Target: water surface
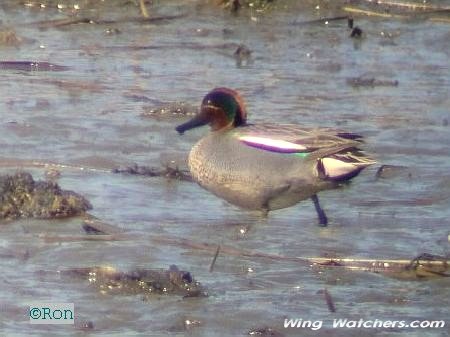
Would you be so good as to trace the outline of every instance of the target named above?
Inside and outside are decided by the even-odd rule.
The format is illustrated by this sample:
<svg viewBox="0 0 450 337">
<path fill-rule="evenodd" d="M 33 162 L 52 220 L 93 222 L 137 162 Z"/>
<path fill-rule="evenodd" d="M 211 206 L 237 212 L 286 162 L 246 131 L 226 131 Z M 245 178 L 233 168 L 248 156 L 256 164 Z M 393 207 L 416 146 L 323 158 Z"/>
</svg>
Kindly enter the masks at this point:
<svg viewBox="0 0 450 337">
<path fill-rule="evenodd" d="M 0 70 L 0 156 L 3 174 L 22 168 L 31 171 L 36 178 L 44 178 L 45 168 L 30 167 L 30 161 L 59 163 L 72 166 L 61 170 L 60 186 L 83 194 L 93 203 L 93 215 L 137 235 L 126 241 L 47 243 L 42 235 L 83 235 L 80 218 L 64 220 L 22 220 L 0 225 L 0 263 L 2 269 L 0 299 L 0 330 L 2 336 L 45 335 L 144 336 L 175 335 L 208 336 L 244 336 L 252 329 L 269 326 L 286 336 L 361 336 L 361 330 L 331 329 L 333 318 L 401 320 L 448 320 L 444 329 L 364 329 L 364 336 L 449 336 L 450 282 L 446 279 L 423 281 L 403 281 L 376 274 L 335 269 L 318 271 L 300 263 L 219 254 L 213 273 L 208 270 L 214 253 L 157 242 L 158 238 L 174 237 L 285 256 L 328 256 L 391 259 L 408 259 L 422 253 L 448 254 L 450 175 L 450 94 L 450 24 L 421 19 L 409 20 L 355 16 L 355 23 L 364 31 L 362 40 L 351 39 L 346 19 L 325 23 L 301 24 L 318 18 L 345 15 L 339 8 L 342 3 L 279 1 L 277 7 L 262 13 L 245 9 L 236 15 L 215 5 L 198 1 L 156 1 L 149 9 L 151 16 L 180 15 L 179 18 L 147 23 L 133 19 L 140 17 L 139 8 L 129 1 L 81 2 L 81 9 L 57 8 L 55 2 L 43 9 L 5 0 L 0 7 L 1 26 L 14 31 L 22 43 L 0 45 L 0 61 L 41 61 L 69 67 L 66 71 Z M 319 194 L 330 221 L 328 228 L 318 228 L 314 206 L 307 200 L 292 208 L 272 212 L 267 219 L 225 203 L 191 182 L 108 173 L 114 167 L 132 165 L 160 166 L 174 158 L 182 163 L 194 142 L 207 132 L 206 128 L 180 136 L 173 130 L 184 118 L 140 118 L 142 111 L 160 103 L 182 101 L 198 104 L 206 92 L 219 85 L 238 89 L 246 99 L 251 122 L 282 122 L 342 128 L 366 136 L 366 147 L 380 163 L 405 167 L 383 179 L 375 179 L 379 165 L 367 169 L 347 187 Z M 166 268 L 173 263 L 190 272 L 210 290 L 209 298 L 158 297 L 153 301 L 143 301 L 137 296 L 107 297 L 96 292 L 86 282 L 61 280 L 57 271 L 64 268 L 103 265 L 111 265 L 124 270 L 136 268 Z M 28 324 L 27 304 L 37 300 L 75 303 L 76 326 L 41 326 Z M 110 24 L 79 24 L 43 28 L 31 23 L 66 18 L 74 14 L 89 18 L 118 21 Z M 284 317 L 325 321 L 322 330 L 283 329 Z M 399 82 L 396 86 L 353 87 L 347 79 L 360 77 Z M 239 64 L 233 55 L 239 44 L 245 44 L 252 52 L 250 61 Z M 333 297 L 337 312 L 330 313 L 321 292 L 326 287 Z M 79 327 L 91 320 L 95 329 L 86 333 Z M 185 320 L 201 321 L 200 325 L 185 327 Z"/>
</svg>

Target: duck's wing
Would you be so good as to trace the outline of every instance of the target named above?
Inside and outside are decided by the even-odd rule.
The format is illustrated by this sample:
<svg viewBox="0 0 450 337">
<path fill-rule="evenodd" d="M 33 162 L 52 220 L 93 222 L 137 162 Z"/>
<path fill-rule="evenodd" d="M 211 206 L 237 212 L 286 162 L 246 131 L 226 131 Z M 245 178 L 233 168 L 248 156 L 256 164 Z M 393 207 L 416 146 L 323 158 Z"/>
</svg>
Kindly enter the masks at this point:
<svg viewBox="0 0 450 337">
<path fill-rule="evenodd" d="M 375 161 L 367 156 L 358 148 L 362 142 L 362 136 L 330 128 L 304 128 L 297 125 L 289 124 L 268 124 L 249 125 L 243 126 L 236 129 L 238 131 L 235 135 L 243 144 L 266 151 L 295 154 L 302 157 L 317 161 L 317 175 L 324 179 L 340 180 L 346 180 L 351 178 L 358 174 L 364 168 L 375 163 Z"/>
<path fill-rule="evenodd" d="M 237 128 L 236 136 L 239 140 L 247 145 L 269 151 L 284 153 L 308 153 L 328 149 L 356 147 L 361 143 L 362 137 L 359 135 L 329 128 L 304 128 L 297 125 L 289 124 L 267 124 L 248 125 Z"/>
</svg>

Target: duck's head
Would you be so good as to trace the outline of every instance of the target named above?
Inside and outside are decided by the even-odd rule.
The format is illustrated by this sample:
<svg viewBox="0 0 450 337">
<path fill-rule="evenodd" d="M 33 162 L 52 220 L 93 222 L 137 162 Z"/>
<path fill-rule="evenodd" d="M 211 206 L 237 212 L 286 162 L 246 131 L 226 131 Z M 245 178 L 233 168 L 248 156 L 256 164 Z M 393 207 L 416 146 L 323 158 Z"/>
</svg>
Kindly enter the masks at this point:
<svg viewBox="0 0 450 337">
<path fill-rule="evenodd" d="M 215 131 L 239 126 L 246 123 L 246 112 L 243 100 L 237 91 L 227 88 L 215 88 L 206 95 L 203 99 L 199 113 L 189 121 L 176 127 L 176 130 L 181 134 L 190 129 L 209 124 L 212 131 Z"/>
</svg>

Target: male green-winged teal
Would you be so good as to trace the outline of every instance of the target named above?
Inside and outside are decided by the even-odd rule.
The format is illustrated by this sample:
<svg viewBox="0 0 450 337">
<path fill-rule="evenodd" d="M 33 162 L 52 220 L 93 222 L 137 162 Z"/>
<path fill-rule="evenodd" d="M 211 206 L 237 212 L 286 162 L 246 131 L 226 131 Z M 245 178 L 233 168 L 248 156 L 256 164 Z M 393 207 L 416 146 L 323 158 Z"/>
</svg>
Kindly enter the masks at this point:
<svg viewBox="0 0 450 337">
<path fill-rule="evenodd" d="M 215 88 L 204 97 L 199 114 L 189 121 L 175 128 L 181 134 L 190 129 L 207 124 L 211 125 L 211 132 L 195 144 L 190 152 L 188 162 L 193 179 L 207 190 L 235 205 L 249 209 L 261 210 L 266 213 L 271 210 L 284 208 L 294 205 L 300 201 L 309 198 L 313 200 L 321 225 L 327 225 L 327 217 L 321 208 L 316 194 L 321 190 L 333 188 L 357 175 L 366 167 L 375 163 L 357 148 L 361 143 L 361 136 L 328 128 L 305 128 L 292 124 L 249 124 L 245 121 L 247 116 L 244 103 L 241 97 L 236 91 L 226 88 Z"/>
</svg>

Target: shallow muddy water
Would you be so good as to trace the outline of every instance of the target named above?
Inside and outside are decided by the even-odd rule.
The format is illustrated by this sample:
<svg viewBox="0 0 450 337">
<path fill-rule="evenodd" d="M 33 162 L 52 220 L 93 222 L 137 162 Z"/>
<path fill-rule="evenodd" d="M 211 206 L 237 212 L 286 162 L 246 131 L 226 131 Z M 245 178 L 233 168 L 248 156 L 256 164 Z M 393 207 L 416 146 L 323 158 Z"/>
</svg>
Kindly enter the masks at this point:
<svg viewBox="0 0 450 337">
<path fill-rule="evenodd" d="M 156 1 L 148 8 L 151 17 L 169 16 L 164 20 L 142 22 L 138 4 L 124 1 L 88 2 L 60 1 L 68 7 L 58 9 L 55 1 L 40 9 L 36 2 L 2 1 L 0 8 L 1 29 L 13 31 L 17 39 L 8 38 L 0 44 L 0 61 L 36 61 L 65 66 L 69 69 L 0 69 L 0 173 L 24 169 L 43 180 L 46 169 L 36 162 L 61 164 L 59 185 L 85 195 L 93 205 L 91 214 L 130 233 L 130 238 L 116 241 L 45 241 L 45 236 L 83 236 L 82 219 L 44 220 L 29 219 L 0 223 L 0 336 L 78 335 L 107 336 L 244 336 L 268 326 L 281 336 L 450 336 L 450 279 L 400 280 L 380 274 L 336 268 L 320 270 L 295 261 L 219 253 L 213 272 L 208 271 L 215 249 L 206 251 L 181 244 L 170 244 L 166 238 L 186 239 L 190 242 L 224 246 L 286 257 L 347 257 L 377 259 L 410 259 L 424 252 L 441 255 L 450 253 L 449 235 L 450 159 L 450 23 L 408 14 L 409 18 L 354 16 L 355 24 L 363 30 L 363 38 L 352 40 L 346 20 L 307 23 L 320 18 L 347 15 L 345 2 L 277 1 L 266 11 L 242 8 L 237 15 L 215 4 L 198 1 Z M 336 127 L 364 135 L 367 149 L 380 163 L 362 172 L 349 186 L 319 194 L 330 221 L 329 227 L 319 228 L 313 204 L 308 200 L 290 208 L 269 213 L 268 219 L 230 205 L 190 182 L 110 173 L 115 168 L 136 164 L 159 167 L 174 159 L 183 167 L 187 153 L 196 140 L 207 132 L 206 128 L 179 136 L 173 128 L 187 119 L 178 116 L 140 117 L 141 113 L 162 104 L 180 101 L 198 105 L 204 94 L 217 85 L 238 89 L 246 99 L 250 120 Z M 167 268 L 173 264 L 191 272 L 208 289 L 209 298 L 184 298 L 177 296 L 159 296 L 144 302 L 141 297 L 103 295 L 83 281 L 62 279 L 57 271 L 72 268 L 110 265 L 122 270 Z M 29 325 L 28 304 L 35 301 L 68 302 L 75 304 L 75 325 Z M 438 329 L 363 329 L 331 328 L 334 318 L 396 320 L 446 320 L 446 327 Z M 283 328 L 284 318 L 324 321 L 322 329 Z M 94 23 L 56 25 L 53 20 L 86 17 Z M 233 55 L 241 43 L 251 50 L 251 56 L 240 61 Z M 332 298 L 337 312 L 330 312 L 323 294 L 326 287 Z M 376 173 L 382 164 L 398 167 L 377 178 Z M 433 1 L 434 6 L 448 5 L 446 1 Z M 82 328 L 90 321 L 94 327 Z"/>
</svg>

